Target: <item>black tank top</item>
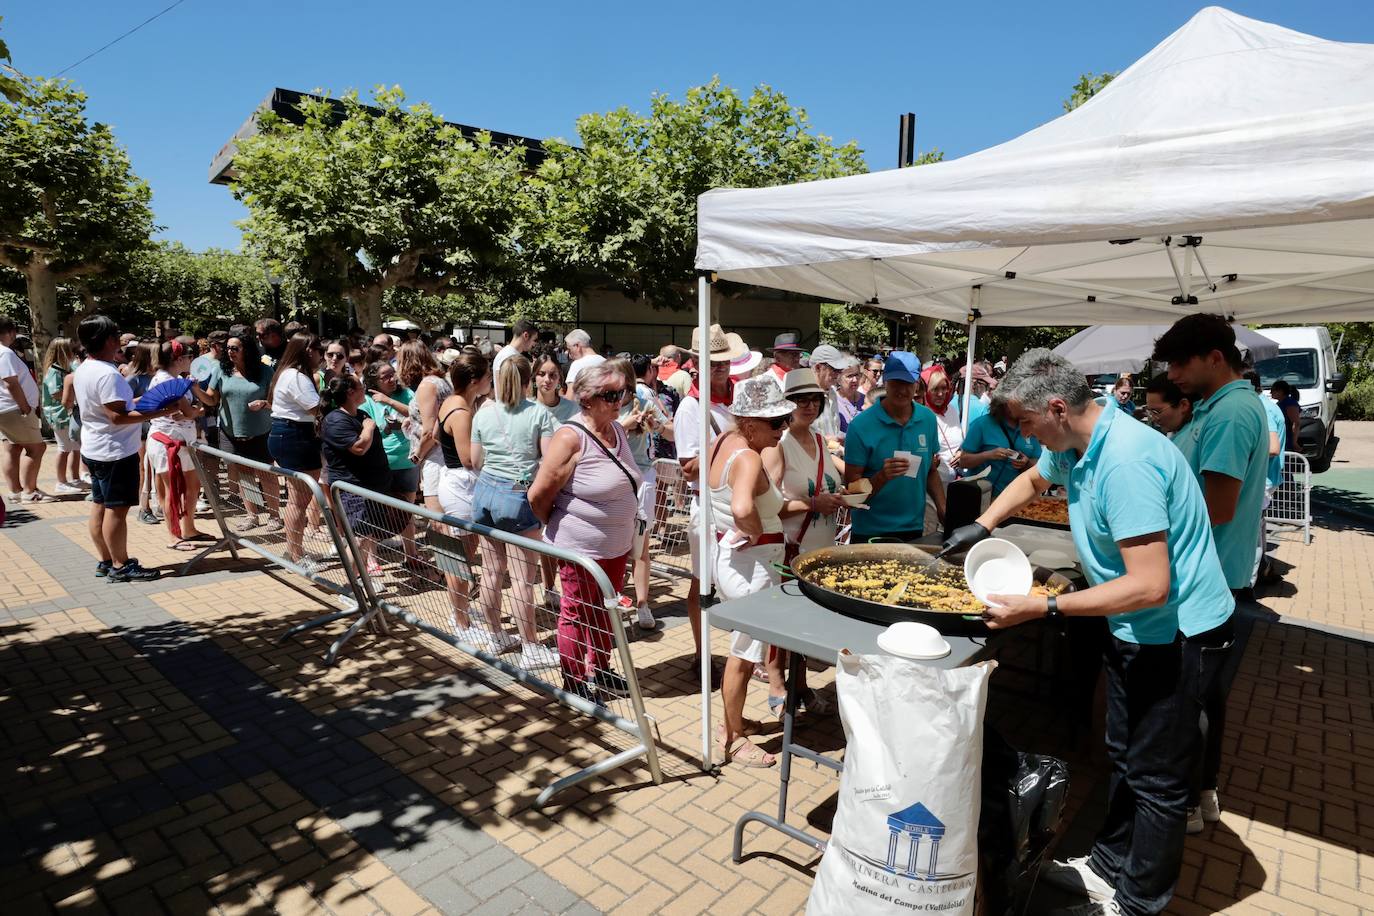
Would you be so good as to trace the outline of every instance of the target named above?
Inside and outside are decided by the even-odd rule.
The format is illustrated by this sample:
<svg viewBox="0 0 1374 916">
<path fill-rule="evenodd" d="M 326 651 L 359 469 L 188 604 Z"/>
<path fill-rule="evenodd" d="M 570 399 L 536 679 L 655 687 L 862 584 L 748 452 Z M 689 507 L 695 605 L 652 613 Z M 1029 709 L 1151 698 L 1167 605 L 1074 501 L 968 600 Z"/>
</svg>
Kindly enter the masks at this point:
<svg viewBox="0 0 1374 916">
<path fill-rule="evenodd" d="M 461 457 L 457 449 L 455 439 L 447 430 L 447 421 L 455 412 L 468 410 L 468 407 L 456 407 L 440 420 L 438 431 L 438 439 L 445 466 L 450 469 L 458 469 L 463 467 Z"/>
</svg>

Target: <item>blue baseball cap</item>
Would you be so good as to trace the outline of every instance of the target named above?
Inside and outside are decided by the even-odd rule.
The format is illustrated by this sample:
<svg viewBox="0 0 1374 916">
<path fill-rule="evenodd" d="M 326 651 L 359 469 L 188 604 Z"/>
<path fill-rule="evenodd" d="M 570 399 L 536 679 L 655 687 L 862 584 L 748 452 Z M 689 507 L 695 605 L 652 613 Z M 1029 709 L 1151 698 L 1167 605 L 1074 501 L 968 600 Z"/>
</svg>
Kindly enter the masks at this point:
<svg viewBox="0 0 1374 916">
<path fill-rule="evenodd" d="M 884 363 L 882 376 L 884 382 L 892 380 L 914 383 L 918 381 L 922 368 L 921 361 L 917 355 L 908 351 L 892 351 Z"/>
</svg>

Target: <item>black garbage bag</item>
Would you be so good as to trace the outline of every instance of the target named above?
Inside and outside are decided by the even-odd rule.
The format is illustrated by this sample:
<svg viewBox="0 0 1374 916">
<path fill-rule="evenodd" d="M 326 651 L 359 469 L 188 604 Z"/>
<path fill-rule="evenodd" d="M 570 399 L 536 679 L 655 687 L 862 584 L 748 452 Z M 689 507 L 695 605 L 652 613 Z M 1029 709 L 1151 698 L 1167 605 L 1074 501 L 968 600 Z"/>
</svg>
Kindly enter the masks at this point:
<svg viewBox="0 0 1374 916">
<path fill-rule="evenodd" d="M 991 727 L 985 727 L 983 758 L 980 820 L 978 832 L 983 897 L 986 902 L 986 914 L 1014 913 L 1016 897 L 1026 877 L 1035 871 L 1059 824 L 1066 803 L 1069 783 L 1067 763 L 1055 757 L 1018 751 Z"/>
</svg>

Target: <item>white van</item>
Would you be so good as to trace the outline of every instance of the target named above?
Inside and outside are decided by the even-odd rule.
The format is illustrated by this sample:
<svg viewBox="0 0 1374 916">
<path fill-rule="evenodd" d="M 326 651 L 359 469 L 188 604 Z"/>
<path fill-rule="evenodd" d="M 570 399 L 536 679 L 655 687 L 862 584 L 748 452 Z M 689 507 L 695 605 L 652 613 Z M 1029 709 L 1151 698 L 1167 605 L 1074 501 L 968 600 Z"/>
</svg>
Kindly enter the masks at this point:
<svg viewBox="0 0 1374 916">
<path fill-rule="evenodd" d="M 1335 433 L 1336 396 L 1344 389 L 1346 380 L 1336 369 L 1336 355 L 1326 326 L 1303 327 L 1261 328 L 1259 332 L 1277 342 L 1280 348 L 1277 356 L 1256 362 L 1255 368 L 1259 372 L 1266 396 L 1271 385 L 1280 378 L 1293 386 L 1301 407 L 1301 418 L 1298 445 L 1288 443 L 1287 450 L 1303 452 L 1315 473 L 1328 470 L 1339 440 Z"/>
</svg>

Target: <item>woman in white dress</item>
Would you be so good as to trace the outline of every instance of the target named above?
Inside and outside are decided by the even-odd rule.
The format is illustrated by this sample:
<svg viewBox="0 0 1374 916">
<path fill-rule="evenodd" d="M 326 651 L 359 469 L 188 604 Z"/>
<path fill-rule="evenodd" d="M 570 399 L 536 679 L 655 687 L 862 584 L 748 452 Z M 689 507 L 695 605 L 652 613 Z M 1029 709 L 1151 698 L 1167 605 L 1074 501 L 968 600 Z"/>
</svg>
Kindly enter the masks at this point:
<svg viewBox="0 0 1374 916">
<path fill-rule="evenodd" d="M 784 396 L 797 406 L 777 447 L 767 448 L 762 455 L 763 465 L 771 480 L 779 481 L 784 501 L 780 513 L 788 564 L 798 554 L 835 544 L 838 534 L 837 513 L 845 504 L 840 495 L 843 488 L 843 465 L 825 446 L 824 438 L 812 428 L 824 406 L 824 394 L 812 369 L 804 368 L 788 372 L 784 379 Z M 807 711 L 822 714 L 831 712 L 831 705 L 803 684 L 798 685 L 802 705 Z M 769 696 L 769 710 L 781 716 L 785 696 Z M 778 670 L 786 671 L 785 653 L 773 651 L 784 656 L 777 661 Z"/>
<path fill-rule="evenodd" d="M 761 453 L 767 448 L 776 447 L 795 407 L 772 378 L 750 378 L 736 385 L 730 411 L 737 425 L 717 439 L 711 451 L 708 481 L 710 503 L 718 545 L 712 561 L 714 577 L 724 600 L 740 598 L 778 584 L 777 565 L 783 560 L 782 495 L 762 465 Z M 771 767 L 777 760 L 748 738 L 759 731 L 759 724 L 743 717 L 749 679 L 755 665 L 765 659 L 768 646 L 747 634 L 735 631 L 722 680 L 724 722 L 717 731 L 717 751 L 724 762 L 734 761 L 749 767 Z M 782 696 L 785 691 L 779 656 L 769 661 L 769 695 Z"/>
</svg>

